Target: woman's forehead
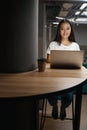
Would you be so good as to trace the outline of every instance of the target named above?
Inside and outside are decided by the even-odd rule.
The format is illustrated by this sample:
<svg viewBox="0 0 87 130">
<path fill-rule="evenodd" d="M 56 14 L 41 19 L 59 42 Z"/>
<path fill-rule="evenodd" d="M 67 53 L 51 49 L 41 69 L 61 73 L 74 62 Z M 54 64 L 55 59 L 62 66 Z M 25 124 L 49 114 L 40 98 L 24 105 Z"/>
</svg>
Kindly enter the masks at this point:
<svg viewBox="0 0 87 130">
<path fill-rule="evenodd" d="M 60 27 L 67 26 L 71 27 L 69 23 L 67 22 L 63 22 L 65 23 L 62 23 Z"/>
</svg>

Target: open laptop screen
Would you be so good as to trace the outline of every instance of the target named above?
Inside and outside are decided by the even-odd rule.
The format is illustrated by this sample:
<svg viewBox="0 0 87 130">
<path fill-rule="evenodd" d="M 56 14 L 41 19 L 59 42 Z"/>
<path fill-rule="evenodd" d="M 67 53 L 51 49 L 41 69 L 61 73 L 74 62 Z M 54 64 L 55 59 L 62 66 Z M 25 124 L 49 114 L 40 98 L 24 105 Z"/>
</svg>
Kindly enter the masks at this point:
<svg viewBox="0 0 87 130">
<path fill-rule="evenodd" d="M 68 51 L 64 50 L 66 51 L 62 50 L 52 50 L 51 53 L 51 68 L 57 68 L 72 69 L 80 69 L 82 67 L 84 56 L 84 51 L 83 50 L 77 51 Z"/>
</svg>

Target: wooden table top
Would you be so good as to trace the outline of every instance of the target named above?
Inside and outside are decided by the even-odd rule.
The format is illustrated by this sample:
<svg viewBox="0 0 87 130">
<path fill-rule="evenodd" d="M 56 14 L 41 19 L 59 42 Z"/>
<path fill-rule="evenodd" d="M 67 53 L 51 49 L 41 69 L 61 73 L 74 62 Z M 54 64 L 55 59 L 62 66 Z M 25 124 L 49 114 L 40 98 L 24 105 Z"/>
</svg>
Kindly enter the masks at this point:
<svg viewBox="0 0 87 130">
<path fill-rule="evenodd" d="M 7 74 L 3 73 L 0 74 L 0 97 L 2 98 L 17 97 L 34 96 L 56 92 L 71 88 L 81 83 L 87 79 L 87 69 L 84 67 L 83 67 L 80 69 L 68 69 L 70 70 L 62 69 L 50 69 L 49 65 L 48 63 L 45 72 L 38 72 L 38 70 L 30 71 L 31 72 L 19 73 L 11 73 Z"/>
</svg>

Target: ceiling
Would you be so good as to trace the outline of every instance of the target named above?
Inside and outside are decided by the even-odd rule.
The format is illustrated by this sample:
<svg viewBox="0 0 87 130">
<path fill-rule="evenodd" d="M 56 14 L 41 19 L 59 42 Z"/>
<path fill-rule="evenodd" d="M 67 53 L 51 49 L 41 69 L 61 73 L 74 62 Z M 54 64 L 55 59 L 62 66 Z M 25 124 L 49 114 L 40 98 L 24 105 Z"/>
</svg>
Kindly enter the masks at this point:
<svg viewBox="0 0 87 130">
<path fill-rule="evenodd" d="M 81 23 L 87 24 L 87 2 L 79 1 L 78 2 L 72 1 L 71 2 L 69 1 L 70 2 L 64 1 L 66 2 L 62 1 L 50 1 L 46 2 L 46 18 L 48 23 L 51 22 L 49 23 L 53 23 L 57 24 L 61 19 L 68 19 L 73 22 L 76 23 L 78 23 L 83 24 Z M 85 4 L 84 8 L 82 10 L 81 6 L 84 4 Z"/>
</svg>

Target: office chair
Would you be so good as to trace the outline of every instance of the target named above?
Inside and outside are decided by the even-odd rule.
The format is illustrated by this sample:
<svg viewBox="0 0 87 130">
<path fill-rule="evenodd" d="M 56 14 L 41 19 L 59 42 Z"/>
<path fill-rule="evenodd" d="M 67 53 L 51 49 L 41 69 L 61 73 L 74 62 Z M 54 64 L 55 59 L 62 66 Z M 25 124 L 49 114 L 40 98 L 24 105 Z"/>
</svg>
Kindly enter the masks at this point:
<svg viewBox="0 0 87 130">
<path fill-rule="evenodd" d="M 45 119 L 48 118 L 52 118 L 52 116 L 50 115 L 45 115 L 47 114 L 47 110 L 48 104 L 47 98 L 43 98 L 45 99 L 42 99 L 42 106 L 41 113 L 40 126 L 40 130 L 43 130 L 44 129 Z M 72 117 L 70 118 L 66 117 L 64 120 L 72 120 L 73 122 L 74 118 L 74 97 L 73 95 L 72 102 Z M 60 119 L 59 117 L 58 119 Z"/>
</svg>

